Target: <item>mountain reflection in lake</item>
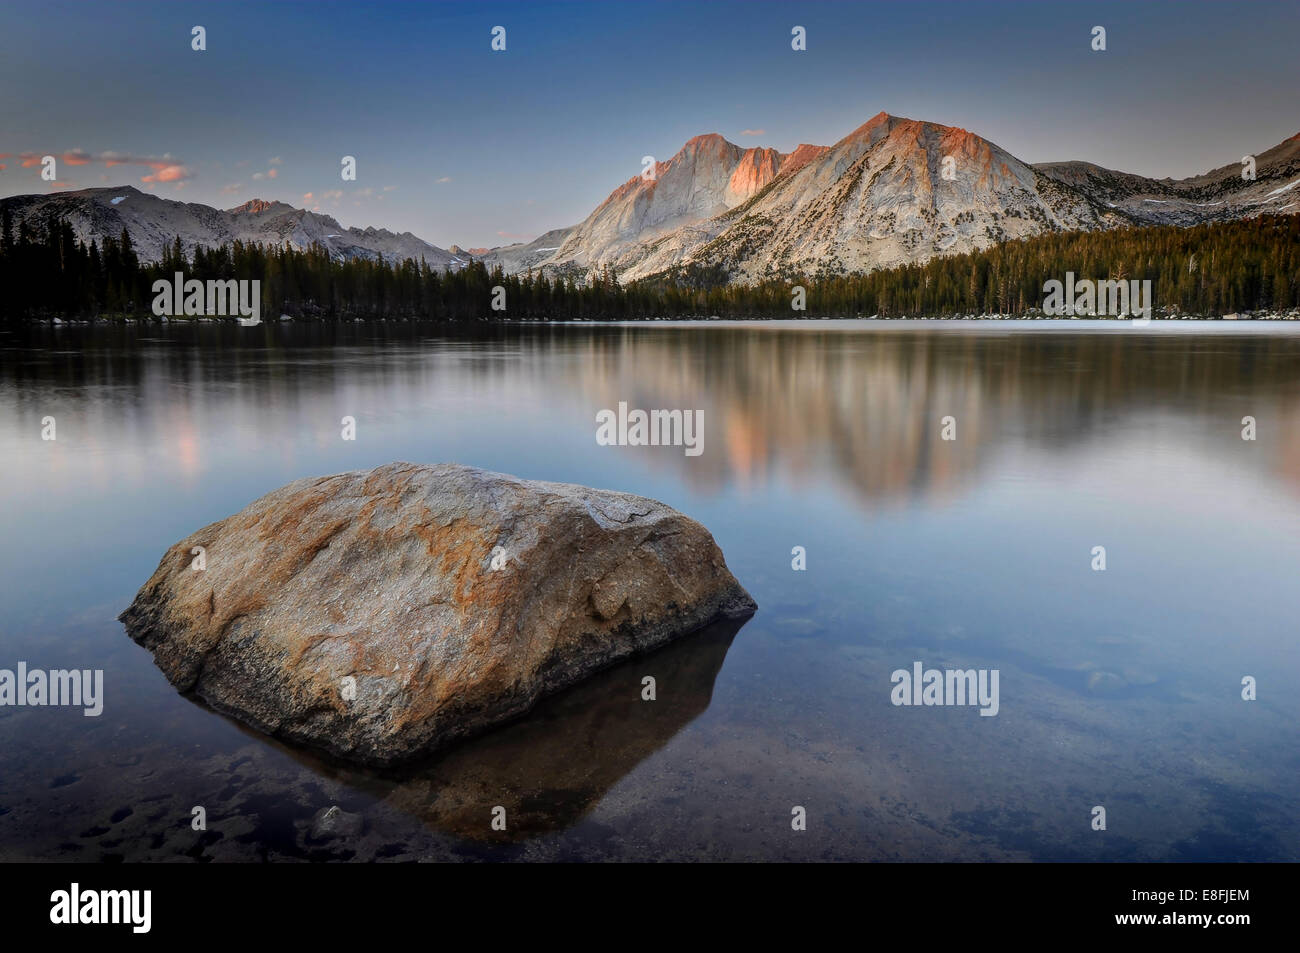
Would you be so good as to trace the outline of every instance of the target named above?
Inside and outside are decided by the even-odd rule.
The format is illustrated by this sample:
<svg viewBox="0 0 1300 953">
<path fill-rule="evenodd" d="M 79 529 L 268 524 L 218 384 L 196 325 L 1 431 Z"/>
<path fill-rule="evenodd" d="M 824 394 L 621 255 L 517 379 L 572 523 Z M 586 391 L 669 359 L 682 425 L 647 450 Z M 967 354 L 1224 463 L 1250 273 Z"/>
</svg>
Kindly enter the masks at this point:
<svg viewBox="0 0 1300 953">
<path fill-rule="evenodd" d="M 0 666 L 104 668 L 105 713 L 0 706 L 0 857 L 63 859 L 909 859 L 1300 860 L 1300 805 L 1294 567 L 1300 554 L 1300 333 L 1286 325 L 1074 323 L 795 322 L 493 327 L 468 332 L 401 324 L 28 327 L 0 332 Z M 606 673 L 510 725 L 397 774 L 375 775 L 291 751 L 178 696 L 114 620 L 172 542 L 290 480 L 397 460 L 462 462 L 525 476 L 626 490 L 664 500 L 707 525 L 761 609 L 739 632 L 705 633 Z M 1000 670 L 1000 709 L 892 706 L 890 673 L 919 661 L 927 667 Z M 597 446 L 595 415 L 624 401 L 631 407 L 704 410 L 704 449 Z M 312 819 L 331 804 L 360 820 L 333 836 Z M 659 700 L 640 701 L 641 675 L 657 676 Z M 356 417 L 357 441 L 340 440 L 341 417 Z M 1258 701 L 1242 701 L 1241 678 L 1258 679 Z M 791 831 L 792 807 L 807 808 L 808 830 Z M 1107 807 L 1107 831 L 1090 829 L 1093 806 Z M 43 417 L 56 417 L 58 440 L 40 440 Z M 507 808 L 507 831 L 489 828 L 495 805 Z M 190 828 L 192 807 L 206 808 L 207 831 Z M 793 547 L 806 547 L 807 571 L 791 570 Z M 1241 440 L 1244 416 L 1256 418 L 1258 440 Z M 1106 572 L 1092 571 L 1094 546 L 1106 547 Z M 957 439 L 941 440 L 942 418 L 952 417 Z"/>
</svg>

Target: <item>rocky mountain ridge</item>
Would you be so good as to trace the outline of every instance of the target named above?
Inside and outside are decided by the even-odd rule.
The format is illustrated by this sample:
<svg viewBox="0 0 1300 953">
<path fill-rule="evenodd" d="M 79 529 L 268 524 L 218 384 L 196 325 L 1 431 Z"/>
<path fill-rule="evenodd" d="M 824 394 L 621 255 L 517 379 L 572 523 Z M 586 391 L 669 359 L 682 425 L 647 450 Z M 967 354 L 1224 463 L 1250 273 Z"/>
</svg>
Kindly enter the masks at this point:
<svg viewBox="0 0 1300 953">
<path fill-rule="evenodd" d="M 1027 164 L 988 140 L 963 129 L 880 113 L 831 146 L 800 145 L 793 153 L 736 146 L 718 135 L 695 136 L 669 161 L 657 164 L 653 178 L 637 176 L 620 186 L 580 224 L 551 231 L 530 243 L 493 249 L 482 258 L 515 273 L 529 269 L 581 275 L 609 267 L 624 281 L 693 266 L 741 282 L 771 277 L 824 276 L 886 268 L 1056 230 L 1091 230 L 1153 224 L 1187 225 L 1299 209 L 1288 201 L 1300 180 L 1300 135 L 1255 156 L 1255 179 L 1242 179 L 1243 164 L 1231 164 L 1194 178 L 1156 180 L 1081 162 Z"/>
<path fill-rule="evenodd" d="M 455 270 L 469 263 L 470 257 L 439 248 L 408 232 L 394 233 L 385 229 L 344 227 L 331 216 L 282 203 L 255 198 L 228 210 L 161 198 L 126 185 L 37 195 L 23 195 L 0 199 L 0 205 L 10 213 L 15 231 L 24 222 L 36 230 L 57 219 L 65 219 L 83 242 L 119 236 L 125 227 L 138 256 L 145 261 L 158 261 L 178 236 L 187 255 L 198 245 L 212 247 L 235 240 L 305 249 L 317 242 L 337 259 L 375 259 L 382 255 L 385 260 L 423 259 L 438 270 Z"/>
</svg>

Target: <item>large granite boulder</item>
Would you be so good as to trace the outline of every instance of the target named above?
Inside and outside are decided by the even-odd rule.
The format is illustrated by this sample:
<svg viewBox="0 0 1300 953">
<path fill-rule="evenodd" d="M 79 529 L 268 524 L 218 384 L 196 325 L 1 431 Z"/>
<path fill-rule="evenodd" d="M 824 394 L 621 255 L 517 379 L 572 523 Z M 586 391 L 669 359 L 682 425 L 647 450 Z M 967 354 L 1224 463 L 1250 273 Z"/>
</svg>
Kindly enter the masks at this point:
<svg viewBox="0 0 1300 953">
<path fill-rule="evenodd" d="M 295 481 L 173 545 L 120 619 L 177 688 L 271 735 L 363 763 L 385 765 L 415 757 L 525 712 L 539 699 L 635 653 L 648 651 L 721 618 L 747 617 L 756 605 L 727 568 L 718 545 L 701 525 L 663 504 L 647 498 L 575 485 L 528 481 L 464 466 L 394 463 L 374 469 Z"/>
</svg>

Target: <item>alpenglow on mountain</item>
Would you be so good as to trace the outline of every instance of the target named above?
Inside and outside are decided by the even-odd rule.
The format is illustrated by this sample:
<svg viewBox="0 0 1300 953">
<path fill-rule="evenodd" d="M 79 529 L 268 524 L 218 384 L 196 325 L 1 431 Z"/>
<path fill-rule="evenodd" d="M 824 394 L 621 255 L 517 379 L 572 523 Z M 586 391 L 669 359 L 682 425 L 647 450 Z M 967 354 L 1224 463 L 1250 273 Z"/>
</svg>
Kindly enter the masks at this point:
<svg viewBox="0 0 1300 953">
<path fill-rule="evenodd" d="M 1242 164 L 1231 164 L 1194 178 L 1157 180 L 1109 170 L 1084 162 L 1025 163 L 989 141 L 960 128 L 896 117 L 882 112 L 831 146 L 800 145 L 793 153 L 737 146 L 714 134 L 693 138 L 670 160 L 656 164 L 653 179 L 638 175 L 621 185 L 579 225 L 552 230 L 530 243 L 494 248 L 482 258 L 515 273 L 528 269 L 584 274 L 608 266 L 625 282 L 689 264 L 713 269 L 738 282 L 768 277 L 821 276 L 879 269 L 972 250 L 1048 231 L 1091 230 L 1154 224 L 1190 225 L 1274 212 L 1292 214 L 1300 209 L 1300 135 L 1257 155 L 1255 180 L 1242 180 Z"/>
<path fill-rule="evenodd" d="M 337 259 L 384 257 L 385 261 L 421 260 L 438 270 L 455 270 L 467 264 L 469 259 L 433 245 L 408 232 L 397 233 L 375 228 L 345 228 L 333 217 L 281 203 L 254 199 L 229 210 L 165 199 L 127 186 L 0 198 L 0 206 L 9 210 L 15 230 L 25 221 L 32 229 L 43 229 L 47 223 L 64 218 L 82 242 L 118 237 L 125 228 L 141 261 L 159 261 L 178 236 L 188 257 L 197 245 L 212 247 L 237 240 L 268 245 L 287 245 L 300 251 L 318 243 Z"/>
</svg>

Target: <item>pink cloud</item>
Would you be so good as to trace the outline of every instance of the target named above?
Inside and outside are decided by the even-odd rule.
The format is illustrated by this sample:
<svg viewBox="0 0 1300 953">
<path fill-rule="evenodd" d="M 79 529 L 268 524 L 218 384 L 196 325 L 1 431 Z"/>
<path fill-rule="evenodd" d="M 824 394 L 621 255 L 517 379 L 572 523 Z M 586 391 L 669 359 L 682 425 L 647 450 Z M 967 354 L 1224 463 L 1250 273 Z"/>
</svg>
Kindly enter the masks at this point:
<svg viewBox="0 0 1300 953">
<path fill-rule="evenodd" d="M 766 134 L 765 129 L 760 128 L 756 129 L 747 129 L 741 130 L 740 135 L 743 136 L 761 136 Z"/>
<path fill-rule="evenodd" d="M 150 175 L 141 177 L 142 182 L 152 183 L 181 182 L 192 177 L 190 172 L 184 165 L 165 165 Z"/>
<path fill-rule="evenodd" d="M 86 165 L 95 160 L 95 157 L 88 154 L 81 150 L 69 150 L 61 153 L 43 153 L 25 152 L 20 155 L 23 167 L 29 167 L 41 164 L 46 155 L 52 155 L 57 161 L 68 165 L 77 166 Z M 2 154 L 0 158 L 7 158 L 10 154 Z"/>
<path fill-rule="evenodd" d="M 57 160 L 66 165 L 75 167 L 102 163 L 107 170 L 117 166 L 133 165 L 142 166 L 155 170 L 152 174 L 142 177 L 141 181 L 149 183 L 161 182 L 180 183 L 193 177 L 190 170 L 168 154 L 161 156 L 141 156 L 110 151 L 89 153 L 79 148 L 56 153 L 23 152 L 19 156 L 23 168 L 41 166 L 45 155 L 54 155 Z M 0 158 L 6 158 L 11 154 L 5 153 Z"/>
</svg>

